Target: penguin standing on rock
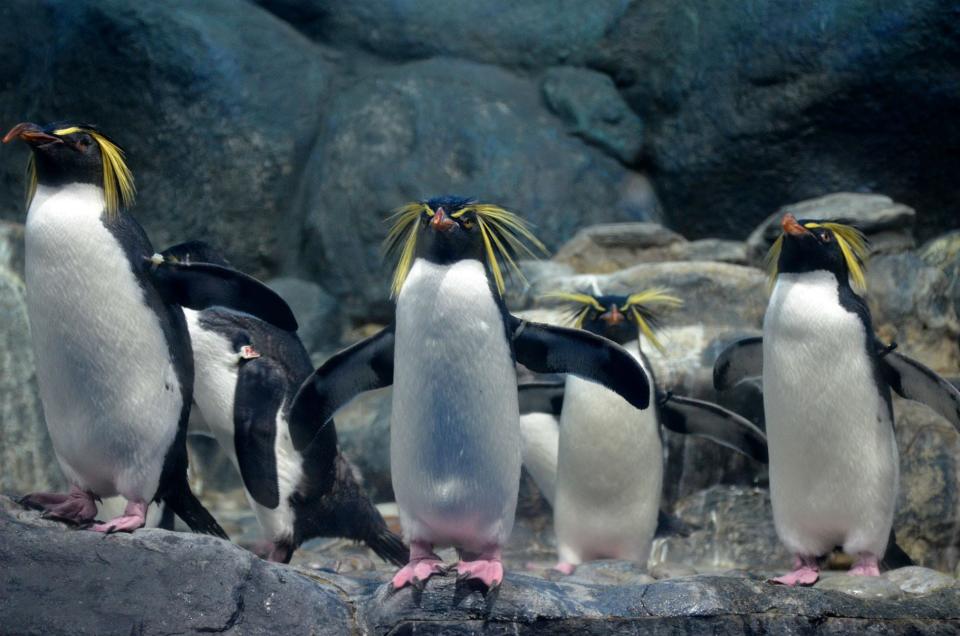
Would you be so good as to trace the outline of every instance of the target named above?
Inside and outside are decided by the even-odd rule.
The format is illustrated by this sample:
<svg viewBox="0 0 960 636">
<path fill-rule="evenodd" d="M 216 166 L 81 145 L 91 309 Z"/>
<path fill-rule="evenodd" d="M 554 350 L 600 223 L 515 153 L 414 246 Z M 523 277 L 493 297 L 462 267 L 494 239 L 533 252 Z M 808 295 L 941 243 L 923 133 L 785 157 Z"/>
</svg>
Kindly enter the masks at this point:
<svg viewBox="0 0 960 636">
<path fill-rule="evenodd" d="M 657 526 L 669 520 L 660 510 L 663 473 L 661 426 L 678 433 L 705 437 L 763 463 L 767 460 L 765 435 L 749 421 L 717 405 L 656 390 L 652 366 L 640 347 L 640 333 L 658 349 L 663 349 L 654 332 L 660 310 L 679 306 L 682 302 L 666 289 L 654 288 L 627 296 L 557 292 L 545 296 L 563 301 L 570 307 L 574 326 L 617 342 L 636 358 L 657 397 L 656 407 L 639 412 L 614 392 L 571 375 L 562 384 L 542 382 L 520 385 L 521 426 L 524 444 L 524 465 L 553 506 L 559 558 L 556 570 L 568 575 L 583 561 L 601 558 L 620 558 L 646 564 Z M 549 420 L 545 414 L 560 415 L 561 421 Z"/>
<path fill-rule="evenodd" d="M 898 489 L 899 461 L 891 401 L 891 388 L 905 398 L 923 401 L 960 428 L 960 393 L 931 370 L 881 344 L 875 337 L 867 304 L 855 290 L 866 289 L 863 266 L 868 250 L 864 236 L 852 227 L 834 222 L 800 221 L 787 213 L 782 220 L 782 232 L 767 257 L 774 286 L 764 319 L 763 337 L 743 340 L 728 347 L 717 360 L 713 375 L 718 391 L 731 387 L 743 378 L 762 374 L 764 411 L 770 454 L 770 486 L 775 526 L 780 539 L 796 556 L 794 571 L 771 581 L 783 585 L 812 585 L 819 577 L 819 558 L 838 546 L 856 558 L 850 575 L 878 576 L 881 556 L 888 547 Z"/>
<path fill-rule="evenodd" d="M 647 408 L 650 390 L 639 364 L 615 343 L 582 331 L 530 323 L 508 314 L 502 299 L 504 285 L 500 256 L 513 266 L 516 250 L 530 251 L 524 241 L 540 246 L 519 217 L 501 208 L 464 198 L 447 196 L 410 204 L 397 211 L 386 245 L 400 254 L 392 285 L 397 301 L 395 322 L 377 334 L 333 356 L 304 383 L 294 401 L 290 422 L 294 448 L 307 448 L 329 418 L 358 393 L 392 384 L 391 469 L 402 527 L 411 548 L 410 562 L 392 578 L 394 590 L 410 584 L 421 588 L 430 576 L 446 571 L 433 549 L 437 546 L 456 546 L 462 560 L 455 566 L 461 580 L 478 582 L 490 591 L 499 586 L 503 576 L 501 550 L 511 533 L 518 492 L 521 462 L 516 361 L 538 372 L 570 372 L 602 383 L 623 396 L 635 408 Z"/>
<path fill-rule="evenodd" d="M 161 499 L 195 531 L 226 537 L 221 527 L 188 489 L 185 439 L 193 389 L 193 367 L 190 344 L 181 305 L 200 308 L 214 304 L 231 305 L 283 323 L 285 307 L 259 301 L 277 296 L 251 279 L 216 266 L 171 264 L 155 253 L 141 226 L 123 209 L 133 203 L 134 183 L 121 149 L 94 126 L 59 122 L 45 127 L 23 122 L 9 131 L 2 141 L 21 140 L 30 146 L 25 276 L 27 301 L 39 388 L 46 422 L 57 458 L 71 486 L 69 494 L 36 493 L 23 498 L 23 504 L 44 509 L 47 515 L 83 526 L 95 521 L 96 499 L 120 494 L 128 501 L 123 516 L 91 526 L 98 532 L 132 531 L 144 525 L 148 503 Z"/>
<path fill-rule="evenodd" d="M 296 451 L 289 440 L 288 415 L 294 394 L 314 370 L 307 352 L 295 332 L 283 330 L 252 315 L 215 306 L 201 311 L 184 310 L 192 343 L 195 368 L 194 409 L 190 423 L 190 433 L 203 431 L 212 434 L 240 472 L 246 494 L 270 545 L 268 559 L 288 563 L 297 547 L 313 537 L 345 537 L 365 542 L 379 557 L 398 565 L 405 564 L 409 553 L 398 536 L 393 534 L 356 479 L 348 461 L 339 453 L 336 430 L 332 421 L 322 429 L 306 454 Z M 203 242 L 190 242 L 163 251 L 165 258 L 178 263 L 211 263 L 230 268 L 222 256 Z"/>
</svg>

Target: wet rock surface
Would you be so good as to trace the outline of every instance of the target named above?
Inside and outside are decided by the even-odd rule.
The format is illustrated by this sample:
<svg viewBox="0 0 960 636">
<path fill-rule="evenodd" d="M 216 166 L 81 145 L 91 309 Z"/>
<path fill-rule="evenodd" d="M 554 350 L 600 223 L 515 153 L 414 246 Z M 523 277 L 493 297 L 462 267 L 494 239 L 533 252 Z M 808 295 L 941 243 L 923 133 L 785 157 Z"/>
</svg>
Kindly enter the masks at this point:
<svg viewBox="0 0 960 636">
<path fill-rule="evenodd" d="M 745 631 L 787 634 L 828 634 L 873 629 L 888 634 L 951 634 L 960 627 L 960 589 L 945 586 L 922 594 L 899 590 L 892 573 L 858 588 L 894 590 L 894 597 L 873 598 L 829 588 L 826 582 L 844 575 L 828 575 L 816 589 L 789 589 L 765 583 L 766 572 L 733 571 L 720 574 L 685 575 L 653 581 L 633 569 L 628 563 L 602 562 L 581 568 L 573 577 L 553 580 L 512 567 L 499 592 L 486 599 L 482 593 L 459 586 L 451 575 L 432 579 L 422 594 L 410 589 L 390 594 L 383 569 L 359 569 L 349 572 L 271 564 L 234 545 L 213 538 L 156 530 L 142 530 L 130 535 L 104 536 L 36 518 L 38 513 L 21 511 L 8 499 L 0 498 L 0 554 L 7 583 L 0 599 L 0 624 L 6 633 L 83 634 L 156 634 L 213 632 L 243 634 L 444 633 L 602 634 L 615 625 L 621 632 L 662 634 L 687 633 L 741 634 Z"/>
</svg>

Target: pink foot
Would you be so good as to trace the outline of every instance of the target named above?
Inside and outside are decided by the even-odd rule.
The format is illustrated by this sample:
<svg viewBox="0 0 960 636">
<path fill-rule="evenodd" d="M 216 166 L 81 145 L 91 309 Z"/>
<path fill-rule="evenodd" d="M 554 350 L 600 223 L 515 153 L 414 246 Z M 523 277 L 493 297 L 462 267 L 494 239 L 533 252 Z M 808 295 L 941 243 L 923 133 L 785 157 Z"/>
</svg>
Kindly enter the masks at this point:
<svg viewBox="0 0 960 636">
<path fill-rule="evenodd" d="M 394 591 L 401 589 L 407 585 L 411 585 L 416 588 L 422 590 L 427 580 L 435 574 L 440 574 L 444 572 L 443 562 L 432 551 L 432 546 L 428 543 L 412 540 L 410 548 L 410 561 L 393 576 L 392 587 Z"/>
<path fill-rule="evenodd" d="M 552 569 L 567 576 L 571 575 L 576 570 L 576 566 L 570 563 L 566 562 L 560 562 Z"/>
<path fill-rule="evenodd" d="M 848 572 L 849 575 L 856 576 L 880 576 L 879 564 L 879 560 L 876 555 L 869 553 L 860 553 L 857 560 Z"/>
<path fill-rule="evenodd" d="M 146 502 L 128 502 L 123 515 L 105 523 L 96 524 L 90 528 L 91 530 L 108 534 L 116 532 L 132 532 L 137 529 L 141 528 L 145 525 L 147 506 Z"/>
<path fill-rule="evenodd" d="M 69 494 L 51 493 L 35 493 L 24 496 L 20 501 L 22 505 L 33 508 L 38 508 L 44 511 L 44 517 L 80 525 L 91 522 L 96 517 L 97 509 L 93 494 L 72 484 Z"/>
<path fill-rule="evenodd" d="M 789 586 L 812 586 L 819 578 L 819 565 L 815 557 L 803 556 L 797 556 L 795 560 L 793 571 L 780 577 L 774 578 L 769 580 L 770 583 Z"/>
<path fill-rule="evenodd" d="M 456 566 L 459 582 L 475 580 L 480 582 L 489 589 L 494 589 L 502 583 L 504 571 L 501 559 L 501 552 L 498 547 L 488 552 L 481 554 L 474 560 L 461 560 Z"/>
</svg>

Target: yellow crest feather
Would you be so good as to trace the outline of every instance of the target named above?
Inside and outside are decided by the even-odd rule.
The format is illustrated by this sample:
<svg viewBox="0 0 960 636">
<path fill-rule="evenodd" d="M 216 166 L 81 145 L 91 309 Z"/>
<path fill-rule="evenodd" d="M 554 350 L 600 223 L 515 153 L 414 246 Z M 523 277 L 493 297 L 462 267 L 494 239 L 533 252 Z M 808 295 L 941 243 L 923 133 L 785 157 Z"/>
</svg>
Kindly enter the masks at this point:
<svg viewBox="0 0 960 636">
<path fill-rule="evenodd" d="M 639 328 L 648 341 L 663 353 L 664 347 L 655 334 L 658 324 L 661 307 L 668 309 L 674 309 L 683 305 L 682 299 L 672 295 L 670 288 L 660 287 L 654 287 L 629 296 L 622 310 L 631 312 Z"/>
<path fill-rule="evenodd" d="M 809 222 L 803 225 L 808 229 L 814 229 L 823 228 L 829 230 L 836 240 L 848 269 L 850 279 L 854 288 L 862 292 L 866 290 L 865 265 L 869 255 L 869 242 L 861 231 L 852 226 L 835 222 L 825 221 L 823 222 Z M 765 266 L 769 274 L 768 291 L 773 288 L 778 272 L 778 261 L 782 251 L 784 238 L 782 233 L 773 243 L 765 258 Z"/>
<path fill-rule="evenodd" d="M 511 272 L 522 280 L 523 276 L 514 258 L 514 254 L 521 253 L 536 259 L 538 255 L 529 247 L 528 243 L 543 254 L 547 253 L 546 247 L 532 233 L 522 218 L 511 212 L 491 204 L 471 203 L 451 214 L 451 218 L 458 218 L 469 212 L 475 213 L 483 244 L 486 262 L 492 274 L 498 293 L 502 295 L 506 287 L 500 258 L 505 260 Z M 399 252 L 391 287 L 391 296 L 398 296 L 413 264 L 421 215 L 425 214 L 432 216 L 433 212 L 425 202 L 413 202 L 398 208 L 388 220 L 393 223 L 384 244 L 384 249 L 387 254 Z"/>
<path fill-rule="evenodd" d="M 105 208 L 108 216 L 114 216 L 121 205 L 128 207 L 133 205 L 135 198 L 135 186 L 132 174 L 125 161 L 123 150 L 102 134 L 93 130 L 77 126 L 55 130 L 52 134 L 62 136 L 83 132 L 87 133 L 95 140 L 101 152 L 102 161 Z M 35 158 L 31 152 L 27 165 L 27 185 L 26 204 L 28 208 L 36 191 L 37 185 L 37 172 Z"/>
<path fill-rule="evenodd" d="M 570 292 L 554 291 L 542 295 L 540 299 L 553 299 L 563 301 L 572 305 L 572 311 L 571 320 L 574 327 L 582 329 L 583 323 L 591 308 L 600 311 L 604 311 L 605 309 L 594 296 L 586 294 Z"/>
</svg>

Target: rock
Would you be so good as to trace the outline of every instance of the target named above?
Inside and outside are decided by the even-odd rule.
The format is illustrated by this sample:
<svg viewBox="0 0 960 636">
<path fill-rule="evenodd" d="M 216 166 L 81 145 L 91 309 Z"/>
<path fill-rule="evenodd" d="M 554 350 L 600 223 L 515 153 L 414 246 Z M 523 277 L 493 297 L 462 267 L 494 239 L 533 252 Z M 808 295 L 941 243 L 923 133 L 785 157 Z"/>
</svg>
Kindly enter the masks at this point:
<svg viewBox="0 0 960 636">
<path fill-rule="evenodd" d="M 881 254 L 869 260 L 867 273 L 868 291 L 867 297 L 873 316 L 875 331 L 886 341 L 899 342 L 899 351 L 917 359 L 939 372 L 956 374 L 960 367 L 960 350 L 956 345 L 960 332 L 960 319 L 953 304 L 949 300 L 951 287 L 957 284 L 943 269 L 930 266 L 916 253 L 911 251 L 895 254 Z"/>
<path fill-rule="evenodd" d="M 655 565 L 666 562 L 683 564 L 702 572 L 735 569 L 781 569 L 791 566 L 792 557 L 781 544 L 775 532 L 769 495 L 765 489 L 745 488 L 730 486 L 715 486 L 680 499 L 673 508 L 675 514 L 694 529 L 689 537 L 673 536 L 655 539 L 650 559 L 651 573 L 656 576 Z"/>
<path fill-rule="evenodd" d="M 98 124 L 125 149 L 138 186 L 139 205 L 133 210 L 157 248 L 200 236 L 229 250 L 228 257 L 239 267 L 259 277 L 275 269 L 288 250 L 283 244 L 296 243 L 299 213 L 298 186 L 306 156 L 314 140 L 329 71 L 316 45 L 270 13 L 244 3 L 242 11 L 233 0 L 201 2 L 129 3 L 118 0 L 35 3 L 29 0 L 5 2 L 0 15 L 3 68 L 0 72 L 0 119 L 8 125 L 27 119 L 44 123 L 71 116 Z M 22 219 L 23 169 L 28 150 L 21 144 L 0 159 L 0 200 L 19 202 L 2 210 L 5 219 Z"/>
<path fill-rule="evenodd" d="M 308 352 L 315 352 L 339 344 L 341 333 L 341 319 L 337 301 L 320 286 L 309 281 L 291 277 L 282 277 L 268 281 L 268 286 L 279 294 L 290 306 L 299 323 L 298 334 Z"/>
<path fill-rule="evenodd" d="M 896 585 L 905 593 L 923 595 L 943 589 L 954 587 L 958 582 L 953 577 L 931 569 L 914 566 L 892 570 L 884 574 L 884 577 Z"/>
<path fill-rule="evenodd" d="M 895 202 L 889 197 L 883 195 L 840 192 L 785 206 L 767 217 L 751 234 L 747 240 L 747 248 L 754 263 L 760 264 L 774 240 L 781 234 L 780 223 L 785 213 L 792 213 L 797 219 L 814 220 L 839 220 L 857 227 L 867 235 L 872 253 L 896 252 L 914 248 L 913 229 L 917 213 L 908 206 Z"/>
<path fill-rule="evenodd" d="M 867 192 L 879 190 L 920 210 L 918 233 L 924 239 L 960 224 L 955 173 L 942 167 L 954 161 L 960 130 L 951 114 L 960 110 L 960 76 L 956 73 L 957 43 L 953 9 L 936 0 L 919 0 L 880 7 L 870 0 L 820 0 L 787 6 L 774 0 L 746 3 L 704 3 L 692 1 L 655 0 L 632 3 L 586 64 L 611 75 L 627 101 L 645 122 L 644 151 L 671 227 L 694 228 L 688 236 L 740 238 L 753 226 L 785 203 L 838 191 Z"/>
<path fill-rule="evenodd" d="M 0 266 L 14 273 L 22 280 L 24 276 L 24 226 L 19 223 L 0 221 Z"/>
<path fill-rule="evenodd" d="M 651 583 L 657 578 L 665 578 L 660 576 L 651 576 L 644 572 L 644 566 L 631 561 L 613 560 L 599 560 L 583 563 L 577 567 L 572 576 L 562 578 L 564 582 L 601 585 L 639 585 Z M 696 574 L 691 569 L 688 574 Z"/>
<path fill-rule="evenodd" d="M 845 574 L 831 574 L 822 577 L 820 581 L 816 584 L 816 588 L 822 590 L 834 590 L 858 598 L 872 600 L 896 599 L 901 597 L 901 591 L 896 584 L 882 577 L 875 577 L 853 576 Z"/>
<path fill-rule="evenodd" d="M 363 486 L 375 501 L 394 501 L 390 469 L 390 425 L 392 398 L 392 388 L 386 388 L 360 395 L 336 415 L 335 419 L 340 447 L 344 455 L 357 466 L 363 478 Z"/>
<path fill-rule="evenodd" d="M 895 399 L 896 434 L 900 457 L 900 490 L 894 524 L 898 542 L 917 564 L 951 572 L 960 560 L 956 538 L 960 532 L 960 435 L 952 425 L 924 405 L 904 400 Z"/>
<path fill-rule="evenodd" d="M 22 494 L 30 492 L 55 490 L 65 484 L 46 428 L 38 391 L 25 297 L 25 290 L 22 279 L 4 266 L 0 265 L 0 370 L 0 420 L 3 430 L 0 440 L 0 492 Z"/>
<path fill-rule="evenodd" d="M 552 111 L 571 127 L 572 132 L 627 164 L 632 163 L 638 156 L 642 148 L 643 130 L 642 122 L 623 100 L 609 76 L 588 69 L 572 67 L 555 67 L 547 71 L 543 79 L 542 88 L 544 99 Z"/>
<path fill-rule="evenodd" d="M 942 271 L 949 284 L 947 292 L 947 297 L 951 303 L 955 315 L 960 316 L 960 232 L 951 232 L 929 242 L 919 252 L 920 257 L 929 265 Z"/>
<path fill-rule="evenodd" d="M 650 576 L 657 580 L 661 579 L 685 577 L 696 575 L 697 571 L 694 568 L 682 563 L 664 562 L 660 562 L 650 568 Z"/>
<path fill-rule="evenodd" d="M 533 224 L 539 237 L 549 246 L 555 246 L 589 218 L 591 222 L 651 220 L 657 212 L 645 201 L 635 202 L 632 183 L 640 177 L 576 138 L 566 135 L 560 122 L 545 109 L 534 85 L 498 68 L 458 60 L 438 59 L 379 69 L 342 87 L 328 104 L 323 132 L 305 170 L 307 219 L 304 227 L 301 257 L 308 274 L 341 300 L 350 318 L 386 322 L 392 319 L 393 306 L 388 300 L 388 285 L 393 262 L 383 263 L 379 246 L 389 227 L 384 221 L 392 209 L 411 200 L 449 193 L 473 196 L 514 210 Z M 351 232 L 344 232 L 344 218 L 351 219 Z"/>
<path fill-rule="evenodd" d="M 570 266 L 579 273 L 609 273 L 634 265 L 641 259 L 641 255 L 653 251 L 661 255 L 672 245 L 684 242 L 684 237 L 656 223 L 617 223 L 594 225 L 579 230 L 572 239 L 559 248 L 552 261 Z M 666 260 L 662 258 L 652 258 L 648 260 Z"/>
<path fill-rule="evenodd" d="M 599 0 L 588 5 L 575 2 L 556 3 L 549 0 L 534 0 L 521 3 L 499 0 L 478 3 L 462 0 L 430 0 L 408 3 L 379 0 L 358 3 L 347 0 L 256 0 L 259 4 L 272 11 L 312 37 L 342 47 L 368 50 L 394 61 L 436 56 L 451 56 L 511 66 L 543 66 L 581 59 L 613 26 L 629 4 L 629 0 Z"/>
<path fill-rule="evenodd" d="M 539 634 L 605 633 L 611 629 L 660 635 L 709 631 L 722 636 L 747 632 L 787 634 L 873 632 L 896 635 L 918 633 L 941 635 L 954 633 L 960 616 L 960 589 L 941 589 L 925 596 L 876 601 L 818 589 L 789 589 L 767 584 L 757 577 L 702 575 L 644 583 L 605 584 L 552 581 L 510 570 L 498 594 L 486 601 L 481 593 L 456 588 L 455 576 L 433 578 L 421 594 L 409 589 L 391 595 L 386 584 L 389 574 L 363 568 L 344 573 L 268 563 L 219 539 L 152 529 L 107 537 L 38 519 L 38 513 L 17 511 L 8 499 L 0 500 L 0 559 L 4 564 L 5 588 L 0 600 L 0 625 L 8 633 L 141 634 L 212 632 L 258 634 L 426 633 L 467 634 L 490 630 Z M 55 576 L 39 564 L 57 563 Z"/>
</svg>

